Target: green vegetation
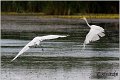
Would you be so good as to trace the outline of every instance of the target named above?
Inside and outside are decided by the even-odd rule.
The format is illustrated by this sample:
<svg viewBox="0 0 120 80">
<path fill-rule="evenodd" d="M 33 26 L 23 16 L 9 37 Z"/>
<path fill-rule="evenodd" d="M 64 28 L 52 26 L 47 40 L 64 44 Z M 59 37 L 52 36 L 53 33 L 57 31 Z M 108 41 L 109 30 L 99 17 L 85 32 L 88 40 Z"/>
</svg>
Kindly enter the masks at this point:
<svg viewBox="0 0 120 80">
<path fill-rule="evenodd" d="M 85 15 L 75 15 L 65 16 L 67 15 L 63 16 L 57 16 L 60 18 L 82 18 L 83 16 L 87 18 L 93 18 L 97 19 L 98 17 L 98 19 L 105 18 L 111 19 L 115 18 L 119 18 L 119 14 L 87 14 Z"/>
<path fill-rule="evenodd" d="M 119 1 L 2 1 L 1 4 L 1 12 L 6 12 L 21 13 L 41 13 L 46 15 L 78 15 L 79 13 L 82 14 L 118 14 L 119 12 Z M 68 17 L 70 16 L 66 16 Z"/>
<path fill-rule="evenodd" d="M 66 18 L 75 19 L 73 18 L 78 19 L 83 17 L 83 16 L 87 18 L 101 19 L 107 18 L 108 19 L 113 19 L 117 18 L 118 19 L 119 18 L 119 14 L 84 14 L 70 15 L 47 15 L 43 13 L 23 13 L 9 12 L 2 12 L 1 15 L 6 15 L 19 16 L 37 16 L 45 18 Z"/>
</svg>

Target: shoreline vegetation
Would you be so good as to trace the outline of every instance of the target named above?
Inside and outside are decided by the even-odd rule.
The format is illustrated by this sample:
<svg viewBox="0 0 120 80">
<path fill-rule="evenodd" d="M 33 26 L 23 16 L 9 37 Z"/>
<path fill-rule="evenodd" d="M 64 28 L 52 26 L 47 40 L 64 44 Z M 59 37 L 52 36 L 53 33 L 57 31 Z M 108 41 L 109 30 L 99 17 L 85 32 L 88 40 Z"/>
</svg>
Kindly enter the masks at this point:
<svg viewBox="0 0 120 80">
<path fill-rule="evenodd" d="M 93 13 L 87 14 L 83 14 L 69 15 L 47 15 L 43 13 L 24 13 L 10 12 L 1 12 L 1 17 L 3 15 L 16 16 L 36 16 L 46 18 L 61 18 L 74 19 L 78 19 L 83 17 L 83 16 L 89 19 L 91 18 L 98 19 L 119 19 L 119 14 L 93 14 L 95 13 L 91 14 Z"/>
</svg>

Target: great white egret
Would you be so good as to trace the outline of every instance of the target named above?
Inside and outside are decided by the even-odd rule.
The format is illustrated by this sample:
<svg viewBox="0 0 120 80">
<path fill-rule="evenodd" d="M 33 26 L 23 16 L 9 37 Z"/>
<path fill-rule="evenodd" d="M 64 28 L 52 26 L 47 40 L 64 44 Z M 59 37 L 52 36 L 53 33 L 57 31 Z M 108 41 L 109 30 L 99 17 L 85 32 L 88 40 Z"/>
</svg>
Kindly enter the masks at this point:
<svg viewBox="0 0 120 80">
<path fill-rule="evenodd" d="M 96 25 L 89 25 L 89 24 L 86 18 L 84 17 L 81 19 L 85 20 L 85 21 L 90 28 L 90 30 L 88 34 L 86 36 L 85 40 L 83 44 L 83 50 L 85 47 L 85 45 L 93 41 L 99 40 L 101 36 L 102 37 L 105 36 L 104 31 L 105 30 L 101 27 Z"/>
<path fill-rule="evenodd" d="M 12 61 L 13 61 L 19 56 L 30 48 L 30 47 L 35 46 L 39 46 L 41 41 L 49 39 L 55 39 L 61 37 L 66 37 L 68 36 L 58 35 L 49 35 L 40 37 L 39 36 L 34 38 L 32 41 L 31 41 L 24 47 L 23 48 L 17 55 L 16 57 L 11 60 Z"/>
</svg>

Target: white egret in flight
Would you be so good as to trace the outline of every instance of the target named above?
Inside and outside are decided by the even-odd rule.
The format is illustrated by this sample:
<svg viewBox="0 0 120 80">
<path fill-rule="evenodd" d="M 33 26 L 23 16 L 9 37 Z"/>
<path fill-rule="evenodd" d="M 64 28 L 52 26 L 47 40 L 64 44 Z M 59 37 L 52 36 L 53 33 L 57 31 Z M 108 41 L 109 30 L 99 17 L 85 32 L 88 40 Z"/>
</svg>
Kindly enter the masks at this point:
<svg viewBox="0 0 120 80">
<path fill-rule="evenodd" d="M 30 47 L 35 46 L 39 46 L 41 41 L 49 39 L 55 39 L 61 37 L 66 37 L 68 36 L 58 35 L 49 35 L 40 37 L 39 36 L 34 38 L 34 39 L 27 44 L 17 55 L 14 59 L 10 60 L 13 61 L 19 56 L 30 48 Z"/>
<path fill-rule="evenodd" d="M 88 23 L 86 18 L 84 17 L 81 19 L 85 20 L 85 21 L 90 28 L 90 30 L 88 34 L 87 34 L 84 42 L 83 45 L 84 46 L 83 49 L 85 48 L 85 45 L 93 41 L 99 40 L 101 36 L 102 37 L 105 36 L 104 31 L 105 30 L 101 27 L 96 25 L 89 25 L 89 23 Z"/>
</svg>

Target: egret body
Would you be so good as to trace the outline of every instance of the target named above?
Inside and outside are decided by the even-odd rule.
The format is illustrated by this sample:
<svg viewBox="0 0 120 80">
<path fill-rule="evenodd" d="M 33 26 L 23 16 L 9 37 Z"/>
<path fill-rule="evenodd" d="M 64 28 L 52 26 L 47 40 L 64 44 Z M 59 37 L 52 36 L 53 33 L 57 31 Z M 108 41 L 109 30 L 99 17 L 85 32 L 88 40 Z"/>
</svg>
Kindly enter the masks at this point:
<svg viewBox="0 0 120 80">
<path fill-rule="evenodd" d="M 82 18 L 84 21 L 85 19 L 85 21 L 90 28 L 90 30 L 88 34 L 86 36 L 85 40 L 83 44 L 83 50 L 85 47 L 85 45 L 89 43 L 100 39 L 100 37 L 101 37 L 105 36 L 104 31 L 105 30 L 101 27 L 96 25 L 89 25 L 89 24 L 86 18 L 84 18 L 86 17 Z"/>
</svg>

